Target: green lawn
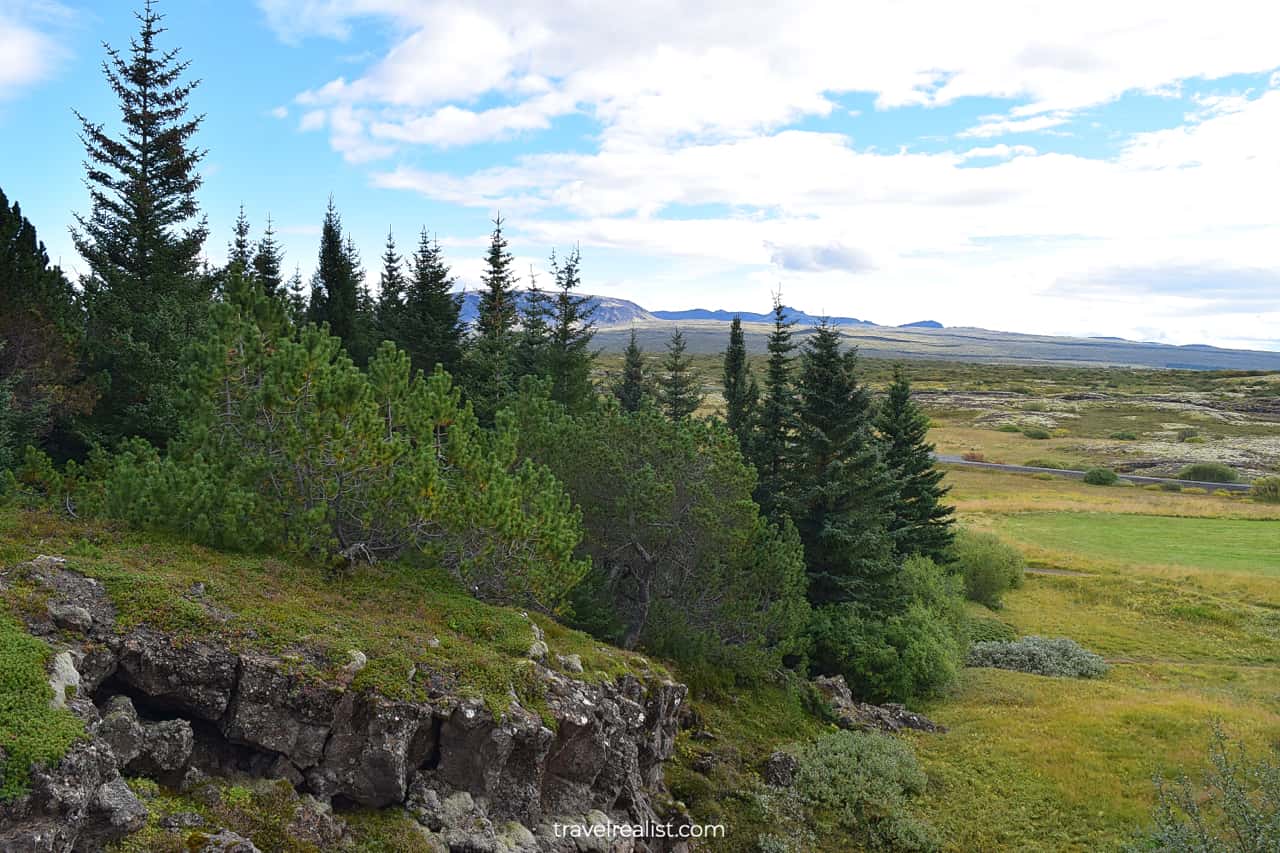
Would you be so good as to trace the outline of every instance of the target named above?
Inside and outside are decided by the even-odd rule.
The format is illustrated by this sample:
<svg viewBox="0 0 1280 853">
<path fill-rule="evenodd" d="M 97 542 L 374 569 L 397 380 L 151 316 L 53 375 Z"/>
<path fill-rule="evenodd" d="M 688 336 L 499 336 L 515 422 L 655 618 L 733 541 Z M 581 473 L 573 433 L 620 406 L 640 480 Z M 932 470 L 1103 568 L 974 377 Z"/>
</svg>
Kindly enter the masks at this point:
<svg viewBox="0 0 1280 853">
<path fill-rule="evenodd" d="M 1280 577 L 1280 521 L 1213 518 L 1192 518 L 1091 513 L 1053 513 L 1014 514 L 998 519 L 997 527 L 1013 540 L 1050 551 L 1076 554 L 1116 564 L 1170 566 Z"/>
</svg>

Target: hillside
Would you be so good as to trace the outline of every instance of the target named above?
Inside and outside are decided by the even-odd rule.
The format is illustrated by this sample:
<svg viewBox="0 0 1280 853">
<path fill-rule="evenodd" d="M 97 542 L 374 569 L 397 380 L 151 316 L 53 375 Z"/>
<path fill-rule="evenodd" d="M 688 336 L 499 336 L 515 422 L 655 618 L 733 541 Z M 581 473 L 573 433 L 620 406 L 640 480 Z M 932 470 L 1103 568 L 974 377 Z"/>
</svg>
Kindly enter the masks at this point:
<svg viewBox="0 0 1280 853">
<path fill-rule="evenodd" d="M 940 328 L 918 327 L 842 326 L 840 331 L 847 344 L 856 345 L 865 356 L 894 360 L 911 359 L 1002 364 L 1033 364 L 1204 370 L 1280 370 L 1280 352 L 1237 350 L 1197 345 L 1183 346 L 1109 339 L 1058 337 L 955 327 Z M 707 354 L 723 352 L 727 338 L 727 322 L 703 320 L 671 321 L 636 322 L 635 326 L 641 345 L 649 352 L 659 352 L 676 326 L 684 332 L 689 352 Z M 620 352 L 625 348 L 631 326 L 623 328 L 601 327 L 595 341 L 605 352 Z M 752 354 L 764 354 L 770 323 L 743 323 L 747 347 Z M 803 341 L 808 331 L 802 326 L 796 328 L 796 340 Z"/>
</svg>

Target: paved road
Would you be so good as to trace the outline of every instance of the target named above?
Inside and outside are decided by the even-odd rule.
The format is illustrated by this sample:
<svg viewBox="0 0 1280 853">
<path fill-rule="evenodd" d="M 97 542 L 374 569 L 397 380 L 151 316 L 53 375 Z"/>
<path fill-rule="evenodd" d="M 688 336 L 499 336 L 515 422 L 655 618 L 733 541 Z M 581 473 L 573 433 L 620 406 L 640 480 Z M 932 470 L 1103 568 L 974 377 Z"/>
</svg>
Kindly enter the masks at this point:
<svg viewBox="0 0 1280 853">
<path fill-rule="evenodd" d="M 1085 471 L 1056 469 L 965 460 L 961 456 L 942 454 L 934 454 L 935 460 L 940 463 L 1016 473 L 1046 473 L 1071 479 L 1083 479 Z M 1185 487 L 1199 487 L 1212 491 L 1218 489 L 1233 491 L 1247 491 L 1252 487 L 1248 483 L 1216 483 L 1118 473 L 1118 478 L 1141 485 L 1173 483 Z"/>
</svg>

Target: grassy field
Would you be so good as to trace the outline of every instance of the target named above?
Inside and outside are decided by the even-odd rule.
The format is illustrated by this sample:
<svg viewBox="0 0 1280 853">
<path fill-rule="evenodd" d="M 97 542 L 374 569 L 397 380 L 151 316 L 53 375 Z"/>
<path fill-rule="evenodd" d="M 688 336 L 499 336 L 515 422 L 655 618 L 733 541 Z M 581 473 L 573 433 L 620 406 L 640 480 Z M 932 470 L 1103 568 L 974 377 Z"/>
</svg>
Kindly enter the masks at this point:
<svg viewBox="0 0 1280 853">
<path fill-rule="evenodd" d="M 1114 668 L 1097 682 L 1057 679 L 994 670 L 966 669 L 955 692 L 928 705 L 927 713 L 952 729 L 944 736 L 912 736 L 931 781 L 922 810 L 945 833 L 951 850 L 1108 850 L 1121 849 L 1151 814 L 1154 777 L 1195 771 L 1203 765 L 1210 720 L 1221 719 L 1229 732 L 1258 748 L 1280 736 L 1280 508 L 1219 497 L 1091 487 L 1063 480 L 1043 481 L 1025 476 L 954 470 L 948 475 L 964 522 L 998 532 L 1027 552 L 1035 565 L 1077 574 L 1031 574 L 996 615 L 1023 635 L 1068 636 L 1107 658 Z"/>
</svg>

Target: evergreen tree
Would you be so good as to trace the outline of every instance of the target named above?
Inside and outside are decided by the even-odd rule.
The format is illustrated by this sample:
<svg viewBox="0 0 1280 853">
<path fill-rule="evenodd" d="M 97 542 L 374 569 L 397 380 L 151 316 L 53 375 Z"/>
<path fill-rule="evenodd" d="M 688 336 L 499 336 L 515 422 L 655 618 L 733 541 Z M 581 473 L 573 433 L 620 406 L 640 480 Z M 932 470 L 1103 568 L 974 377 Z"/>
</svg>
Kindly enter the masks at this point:
<svg viewBox="0 0 1280 853">
<path fill-rule="evenodd" d="M 649 382 L 646 375 L 643 351 L 638 343 L 634 327 L 630 333 L 629 343 L 625 351 L 622 374 L 613 391 L 615 397 L 624 411 L 634 413 L 641 409 L 645 400 L 649 395 Z"/>
<path fill-rule="evenodd" d="M 301 274 L 300 266 L 296 265 L 294 274 L 289 280 L 285 296 L 286 313 L 294 326 L 298 328 L 309 320 L 309 302 Z"/>
<path fill-rule="evenodd" d="M 271 217 L 268 215 L 265 231 L 255 247 L 252 264 L 255 275 L 265 294 L 279 299 L 285 295 L 282 290 L 283 280 L 283 252 L 276 238 Z"/>
<path fill-rule="evenodd" d="M 241 204 L 233 230 L 233 238 L 228 247 L 228 271 L 236 273 L 242 276 L 252 274 L 253 250 L 253 245 L 250 239 L 250 224 L 245 213 L 244 206 Z"/>
<path fill-rule="evenodd" d="M 356 364 L 362 367 L 366 366 L 375 353 L 380 340 L 377 333 L 376 304 L 373 296 L 366 282 L 366 272 L 363 266 L 359 252 L 352 237 L 348 235 L 344 243 L 343 251 L 348 276 L 354 284 L 356 295 L 356 309 L 354 334 L 348 350 Z"/>
<path fill-rule="evenodd" d="M 595 332 L 592 316 L 594 308 L 589 297 L 581 296 L 576 293 L 580 286 L 580 251 L 576 246 L 562 264 L 552 254 L 551 265 L 557 289 L 552 310 L 550 337 L 548 345 L 547 371 L 551 380 L 551 398 L 573 411 L 579 411 L 596 396 L 590 378 L 594 355 L 589 348 Z"/>
<path fill-rule="evenodd" d="M 788 466 L 794 454 L 796 401 L 792 384 L 791 363 L 795 345 L 791 339 L 794 322 L 787 318 L 780 294 L 776 294 L 773 302 L 774 328 L 768 339 L 769 360 L 766 372 L 763 400 L 760 408 L 756 433 L 749 452 L 758 472 L 756 499 L 769 517 L 776 518 L 784 507 L 788 478 Z"/>
<path fill-rule="evenodd" d="M 839 331 L 824 321 L 805 344 L 798 386 L 798 458 L 791 489 L 792 516 L 804 546 L 810 581 L 810 601 L 816 605 L 851 603 L 868 607 L 875 613 L 890 613 L 899 591 L 895 580 L 898 570 L 890 528 L 896 496 L 893 480 L 881 456 L 871 425 L 871 400 L 868 391 L 856 381 L 854 349 L 841 355 Z"/>
<path fill-rule="evenodd" d="M 0 470 L 17 463 L 19 453 L 28 443 L 64 455 L 69 439 L 71 415 L 87 414 L 96 398 L 93 385 L 84 381 L 79 364 L 84 321 L 74 288 L 57 267 L 50 265 L 45 246 L 39 241 L 35 227 L 23 214 L 17 202 L 11 204 L 0 189 L 0 434 Z"/>
<path fill-rule="evenodd" d="M 662 374 L 658 388 L 659 404 L 664 413 L 672 420 L 681 420 L 692 415 L 702 403 L 702 395 L 697 379 L 692 370 L 692 358 L 685 354 L 686 342 L 682 332 L 677 328 L 671 336 L 662 365 Z"/>
<path fill-rule="evenodd" d="M 376 325 L 380 339 L 399 342 L 402 338 L 400 327 L 405 309 L 405 297 L 406 283 L 402 266 L 403 260 L 397 251 L 392 233 L 389 228 L 384 253 L 382 257 L 383 267 L 380 277 L 380 286 L 376 309 Z"/>
<path fill-rule="evenodd" d="M 898 553 L 904 556 L 919 554 L 943 563 L 953 538 L 953 508 L 942 503 L 948 489 L 941 485 L 944 475 L 933 463 L 933 445 L 927 441 L 929 420 L 911 399 L 910 384 L 900 366 L 895 368 L 893 381 L 877 412 L 875 425 L 882 442 L 884 460 L 897 485 L 898 497 L 891 527 Z"/>
<path fill-rule="evenodd" d="M 758 388 L 750 372 L 740 316 L 735 315 L 731 323 L 729 344 L 725 352 L 723 382 L 726 425 L 737 438 L 744 452 L 750 447 L 755 410 L 758 399 Z"/>
<path fill-rule="evenodd" d="M 318 324 L 327 323 L 331 334 L 340 339 L 349 353 L 359 349 L 360 283 L 356 276 L 359 269 L 359 259 L 353 256 L 349 242 L 344 242 L 341 221 L 331 196 L 323 223 L 316 271 L 313 276 L 308 319 Z"/>
<path fill-rule="evenodd" d="M 188 116 L 188 100 L 198 82 L 181 82 L 189 63 L 179 60 L 179 50 L 162 51 L 157 44 L 162 19 L 149 0 L 137 17 L 141 26 L 126 55 L 108 45 L 104 73 L 121 109 L 123 132 L 119 138 L 77 112 L 85 147 L 91 210 L 87 216 L 77 215 L 72 239 L 90 269 L 82 284 L 87 311 L 86 360 L 90 370 L 101 377 L 106 391 L 89 426 L 92 437 L 110 442 L 134 434 L 162 443 L 176 429 L 176 388 L 181 354 L 189 341 L 201 338 L 208 320 L 210 277 L 201 274 L 199 255 L 208 231 L 205 221 L 199 218 L 196 193 L 202 183 L 197 168 L 205 153 L 192 144 L 203 118 Z"/>
<path fill-rule="evenodd" d="M 500 215 L 495 219 L 490 245 L 481 279 L 482 284 L 475 327 L 475 340 L 469 351 L 471 359 L 469 367 L 470 395 L 478 415 L 484 423 L 490 423 L 498 410 L 515 390 L 515 328 L 517 321 L 516 278 L 513 269 L 514 260 L 502 231 L 503 220 Z"/>
<path fill-rule="evenodd" d="M 410 356 L 413 369 L 430 374 L 438 363 L 447 372 L 457 376 L 461 365 L 464 331 L 460 318 L 460 300 L 452 291 L 454 281 L 437 240 L 429 238 L 427 231 L 422 229 L 418 248 L 411 261 L 404 310 L 400 325 L 400 344 Z"/>
<path fill-rule="evenodd" d="M 514 354 L 516 377 L 545 375 L 548 365 L 548 346 L 550 339 L 550 322 L 552 310 L 551 295 L 538 286 L 536 275 L 531 267 L 529 275 L 530 287 L 519 295 L 520 332 Z"/>
</svg>

